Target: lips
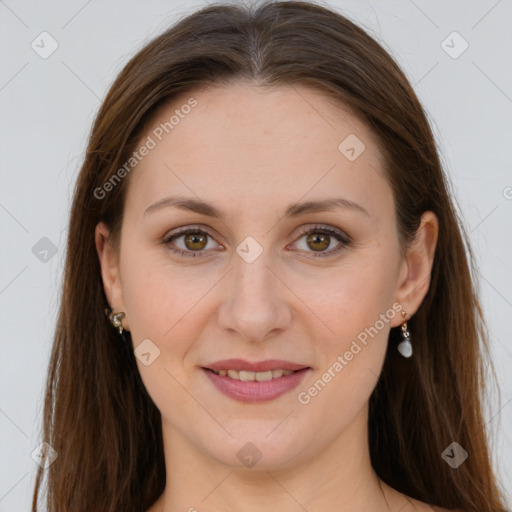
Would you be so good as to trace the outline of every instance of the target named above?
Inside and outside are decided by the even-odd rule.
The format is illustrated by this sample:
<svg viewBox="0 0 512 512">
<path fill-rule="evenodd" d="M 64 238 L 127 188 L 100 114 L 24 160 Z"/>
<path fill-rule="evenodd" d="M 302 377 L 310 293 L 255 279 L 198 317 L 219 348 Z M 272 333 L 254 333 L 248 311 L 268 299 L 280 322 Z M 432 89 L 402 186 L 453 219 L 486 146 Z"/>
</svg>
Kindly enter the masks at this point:
<svg viewBox="0 0 512 512">
<path fill-rule="evenodd" d="M 275 360 L 268 360 L 257 362 L 250 362 L 240 359 L 226 359 L 207 365 L 206 368 L 217 371 L 222 370 L 230 370 L 256 372 L 264 372 L 282 369 L 280 370 L 294 371 L 303 369 L 309 366 L 288 361 L 273 359 Z"/>
<path fill-rule="evenodd" d="M 242 402 L 261 402 L 275 399 L 297 387 L 310 367 L 289 361 L 277 360 L 269 360 L 252 363 L 241 359 L 228 359 L 210 364 L 202 369 L 209 379 L 220 392 L 229 397 Z"/>
</svg>

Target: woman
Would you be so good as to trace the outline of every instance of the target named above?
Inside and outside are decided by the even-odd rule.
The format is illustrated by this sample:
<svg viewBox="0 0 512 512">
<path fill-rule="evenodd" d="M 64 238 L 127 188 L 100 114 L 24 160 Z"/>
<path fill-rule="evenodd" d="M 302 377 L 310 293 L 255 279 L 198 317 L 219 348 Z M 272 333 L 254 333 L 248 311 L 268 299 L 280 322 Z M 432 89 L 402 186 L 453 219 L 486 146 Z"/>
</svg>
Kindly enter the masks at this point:
<svg viewBox="0 0 512 512">
<path fill-rule="evenodd" d="M 481 401 L 487 338 L 472 280 L 471 253 L 453 206 L 427 118 L 404 74 L 376 41 L 342 15 L 308 2 L 274 2 L 253 9 L 224 5 L 210 6 L 186 18 L 148 44 L 122 70 L 99 110 L 76 187 L 71 215 L 63 295 L 48 376 L 43 437 L 58 455 L 48 468 L 48 511 L 136 511 L 147 512 L 245 510 L 443 511 L 505 511 L 487 447 Z M 44 470 L 39 471 L 32 505 L 35 512 Z"/>
</svg>

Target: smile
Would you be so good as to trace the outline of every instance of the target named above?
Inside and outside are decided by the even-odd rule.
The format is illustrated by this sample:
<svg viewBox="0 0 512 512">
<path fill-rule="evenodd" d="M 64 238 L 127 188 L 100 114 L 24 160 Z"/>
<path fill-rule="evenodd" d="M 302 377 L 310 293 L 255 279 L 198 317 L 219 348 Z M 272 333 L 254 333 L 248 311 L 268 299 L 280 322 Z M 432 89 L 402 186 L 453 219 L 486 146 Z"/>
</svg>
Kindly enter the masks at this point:
<svg viewBox="0 0 512 512">
<path fill-rule="evenodd" d="M 234 380 L 238 380 L 246 382 L 249 381 L 256 381 L 260 382 L 280 378 L 284 376 L 290 375 L 295 372 L 291 370 L 276 369 L 263 372 L 245 371 L 239 371 L 230 369 L 228 370 L 211 370 L 218 375 L 226 376 Z"/>
<path fill-rule="evenodd" d="M 232 359 L 219 361 L 201 369 L 215 389 L 225 396 L 241 402 L 257 403 L 274 400 L 296 388 L 303 379 L 306 373 L 310 371 L 311 367 L 291 362 L 276 360 L 270 360 L 253 363 L 239 359 Z"/>
</svg>

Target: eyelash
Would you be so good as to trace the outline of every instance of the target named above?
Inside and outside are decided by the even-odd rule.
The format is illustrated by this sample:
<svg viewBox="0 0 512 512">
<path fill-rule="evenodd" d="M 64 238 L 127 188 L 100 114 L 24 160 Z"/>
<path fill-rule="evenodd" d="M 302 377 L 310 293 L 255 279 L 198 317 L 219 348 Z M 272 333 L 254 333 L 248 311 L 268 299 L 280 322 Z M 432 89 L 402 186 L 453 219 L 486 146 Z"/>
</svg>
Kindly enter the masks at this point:
<svg viewBox="0 0 512 512">
<path fill-rule="evenodd" d="M 327 257 L 337 254 L 346 247 L 350 246 L 352 242 L 350 238 L 341 231 L 337 229 L 321 225 L 315 225 L 315 226 L 303 229 L 299 234 L 299 239 L 306 235 L 314 233 L 329 235 L 341 243 L 336 249 L 328 251 L 312 252 L 312 257 Z M 165 237 L 162 243 L 167 246 L 170 251 L 185 257 L 197 257 L 201 251 L 195 251 L 178 249 L 174 249 L 169 246 L 171 241 L 184 235 L 191 233 L 195 233 L 204 234 L 213 239 L 209 233 L 203 229 L 190 227 Z"/>
</svg>

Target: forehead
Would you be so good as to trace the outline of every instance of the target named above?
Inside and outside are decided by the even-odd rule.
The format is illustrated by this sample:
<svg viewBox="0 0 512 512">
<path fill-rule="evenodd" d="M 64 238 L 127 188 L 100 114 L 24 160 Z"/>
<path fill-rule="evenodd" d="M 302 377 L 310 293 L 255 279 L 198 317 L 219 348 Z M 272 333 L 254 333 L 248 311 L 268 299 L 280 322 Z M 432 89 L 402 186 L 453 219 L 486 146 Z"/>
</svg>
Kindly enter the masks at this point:
<svg viewBox="0 0 512 512">
<path fill-rule="evenodd" d="M 372 194 L 390 194 L 389 186 L 383 176 L 383 161 L 373 134 L 348 108 L 312 88 L 301 86 L 260 87 L 246 83 L 234 83 L 190 92 L 175 98 L 154 114 L 139 142 L 152 147 L 137 165 L 131 176 L 127 204 L 140 208 L 169 194 L 194 195 L 225 203 L 227 199 L 244 203 L 246 209 L 252 205 L 256 213 L 258 204 L 272 207 L 272 200 L 280 204 L 332 194 L 334 188 L 345 194 L 349 200 L 367 203 Z"/>
</svg>

